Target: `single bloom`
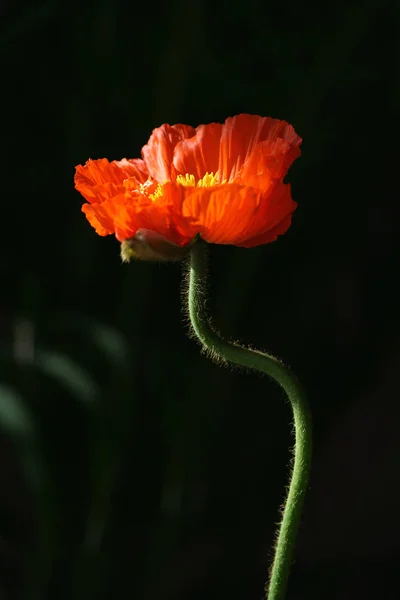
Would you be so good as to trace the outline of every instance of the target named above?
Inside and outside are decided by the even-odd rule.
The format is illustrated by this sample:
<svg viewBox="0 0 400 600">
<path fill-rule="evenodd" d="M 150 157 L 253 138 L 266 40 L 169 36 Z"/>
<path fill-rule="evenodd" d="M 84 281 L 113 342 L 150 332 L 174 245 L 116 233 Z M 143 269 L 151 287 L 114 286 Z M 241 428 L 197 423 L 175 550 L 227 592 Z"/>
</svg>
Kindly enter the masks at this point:
<svg viewBox="0 0 400 600">
<path fill-rule="evenodd" d="M 165 124 L 154 130 L 147 144 L 142 148 L 142 159 L 125 159 L 110 162 L 106 159 L 90 160 L 76 167 L 75 187 L 87 201 L 82 209 L 90 223 L 99 235 L 114 234 L 121 243 L 125 259 L 135 256 L 152 259 L 162 257 L 179 258 L 198 236 L 210 243 L 235 245 L 249 248 L 276 240 L 277 236 L 286 232 L 297 204 L 292 200 L 290 185 L 282 182 L 289 167 L 300 154 L 301 139 L 287 122 L 255 115 L 241 114 L 227 119 L 224 124 L 214 123 L 193 127 L 180 124 L 172 126 Z"/>
</svg>

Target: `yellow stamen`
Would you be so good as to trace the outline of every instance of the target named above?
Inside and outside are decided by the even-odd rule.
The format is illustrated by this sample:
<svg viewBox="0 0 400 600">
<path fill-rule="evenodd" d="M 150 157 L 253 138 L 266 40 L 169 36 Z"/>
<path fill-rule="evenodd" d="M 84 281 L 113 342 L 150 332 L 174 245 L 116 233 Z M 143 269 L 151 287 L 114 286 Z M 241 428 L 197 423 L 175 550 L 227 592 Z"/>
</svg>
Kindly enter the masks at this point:
<svg viewBox="0 0 400 600">
<path fill-rule="evenodd" d="M 161 184 L 159 184 L 154 192 L 155 193 L 149 194 L 149 197 L 153 202 L 160 198 L 163 194 L 163 189 Z"/>
<path fill-rule="evenodd" d="M 177 175 L 176 182 L 181 185 L 185 187 L 195 187 L 196 183 L 194 175 L 190 174 L 186 174 L 185 176 L 181 175 Z"/>
<path fill-rule="evenodd" d="M 179 175 L 176 178 L 176 183 L 184 187 L 208 187 L 226 183 L 226 179 L 222 182 L 219 181 L 219 173 L 207 173 L 203 177 L 196 182 L 195 176 L 193 174 Z M 151 183 L 150 181 L 140 185 L 140 191 L 149 197 L 153 202 L 158 200 L 159 198 L 163 196 L 163 184 L 159 184 L 155 190 L 152 194 L 148 194 L 147 189 Z"/>
<path fill-rule="evenodd" d="M 206 173 L 203 178 L 198 181 L 197 186 L 200 187 L 208 187 L 216 185 L 220 182 L 218 181 L 219 177 L 219 173 L 217 171 L 214 175 L 214 173 Z"/>
<path fill-rule="evenodd" d="M 207 172 L 196 184 L 195 176 L 191 174 L 182 175 L 178 175 L 176 179 L 177 183 L 185 187 L 208 187 L 217 185 L 221 183 L 223 184 L 227 181 L 219 182 L 219 174 L 217 170 L 216 174 Z"/>
</svg>

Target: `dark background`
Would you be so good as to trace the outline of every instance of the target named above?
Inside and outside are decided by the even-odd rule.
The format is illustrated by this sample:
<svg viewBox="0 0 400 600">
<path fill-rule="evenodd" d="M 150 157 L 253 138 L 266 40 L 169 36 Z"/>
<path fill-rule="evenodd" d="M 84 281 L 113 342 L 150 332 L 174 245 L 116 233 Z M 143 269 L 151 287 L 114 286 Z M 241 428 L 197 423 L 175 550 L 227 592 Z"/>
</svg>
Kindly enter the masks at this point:
<svg viewBox="0 0 400 600">
<path fill-rule="evenodd" d="M 82 199 L 73 187 L 74 166 L 90 158 L 137 157 L 154 127 L 164 123 L 207 124 L 244 111 L 288 120 L 303 138 L 302 155 L 288 173 L 299 206 L 289 232 L 275 243 L 250 250 L 228 247 L 212 247 L 210 310 L 222 334 L 272 352 L 288 361 L 307 389 L 313 412 L 315 441 L 313 470 L 287 598 L 336 600 L 398 597 L 400 446 L 398 276 L 398 111 L 398 12 L 389 0 L 339 1 L 325 3 L 181 0 L 168 3 L 115 1 L 30 2 L 2 1 L 0 14 L 2 195 L 0 422 L 0 599 L 100 600 L 122 598 L 145 600 L 261 599 L 288 472 L 292 416 L 281 389 L 267 379 L 215 366 L 188 335 L 187 321 L 181 306 L 181 266 L 140 263 L 121 265 L 117 240 L 97 236 L 80 211 Z"/>
</svg>

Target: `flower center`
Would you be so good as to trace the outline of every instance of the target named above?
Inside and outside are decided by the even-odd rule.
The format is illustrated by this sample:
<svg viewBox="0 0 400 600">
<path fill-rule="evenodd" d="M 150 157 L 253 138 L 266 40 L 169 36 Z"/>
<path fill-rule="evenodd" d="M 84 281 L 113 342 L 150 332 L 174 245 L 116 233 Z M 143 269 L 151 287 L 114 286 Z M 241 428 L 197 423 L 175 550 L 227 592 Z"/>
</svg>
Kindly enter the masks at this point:
<svg viewBox="0 0 400 600">
<path fill-rule="evenodd" d="M 161 183 L 160 185 L 159 183 L 157 187 L 154 192 L 155 193 L 149 194 L 149 198 L 154 202 L 155 201 L 163 195 L 163 191 Z"/>
<path fill-rule="evenodd" d="M 226 180 L 220 182 L 218 170 L 216 173 L 207 173 L 200 179 L 196 183 L 196 179 L 193 174 L 179 175 L 176 178 L 176 183 L 184 187 L 209 187 L 226 183 Z M 163 186 L 166 182 L 157 184 L 153 181 L 149 179 L 149 180 L 139 186 L 139 191 L 154 202 L 163 196 Z"/>
<path fill-rule="evenodd" d="M 225 181 L 221 182 L 219 180 L 219 175 L 218 171 L 215 173 L 207 173 L 200 179 L 196 182 L 195 176 L 193 174 L 179 175 L 176 178 L 176 182 L 181 185 L 185 187 L 208 187 L 216 185 L 225 183 Z"/>
</svg>

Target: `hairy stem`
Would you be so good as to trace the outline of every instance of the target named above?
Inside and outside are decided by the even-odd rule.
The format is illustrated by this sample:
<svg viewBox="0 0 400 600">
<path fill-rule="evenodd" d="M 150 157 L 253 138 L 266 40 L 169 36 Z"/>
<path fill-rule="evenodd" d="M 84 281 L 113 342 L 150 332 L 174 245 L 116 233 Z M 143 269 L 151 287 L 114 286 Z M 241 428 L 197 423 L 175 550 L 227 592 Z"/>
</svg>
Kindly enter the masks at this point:
<svg viewBox="0 0 400 600">
<path fill-rule="evenodd" d="M 206 257 L 206 243 L 198 242 L 192 246 L 190 258 L 188 298 L 188 309 L 193 330 L 203 346 L 210 352 L 213 358 L 265 373 L 273 379 L 283 388 L 290 402 L 293 413 L 295 439 L 293 468 L 290 477 L 287 497 L 283 505 L 281 522 L 278 529 L 273 562 L 271 567 L 269 581 L 266 585 L 266 600 L 282 600 L 285 596 L 293 552 L 309 478 L 312 448 L 311 418 L 304 393 L 294 374 L 281 361 L 270 355 L 256 350 L 251 350 L 236 344 L 224 341 L 212 328 L 205 306 L 207 298 Z"/>
</svg>

